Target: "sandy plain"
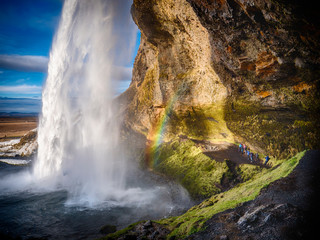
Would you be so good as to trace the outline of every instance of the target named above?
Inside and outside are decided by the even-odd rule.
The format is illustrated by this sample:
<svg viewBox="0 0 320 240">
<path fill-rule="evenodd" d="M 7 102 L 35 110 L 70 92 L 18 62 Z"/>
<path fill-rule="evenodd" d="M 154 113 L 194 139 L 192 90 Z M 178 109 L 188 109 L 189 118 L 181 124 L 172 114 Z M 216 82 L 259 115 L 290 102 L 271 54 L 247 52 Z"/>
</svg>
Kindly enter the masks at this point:
<svg viewBox="0 0 320 240">
<path fill-rule="evenodd" d="M 37 128 L 38 121 L 38 117 L 0 117 L 0 141 L 6 141 L 10 139 L 19 138 L 21 137 L 31 130 Z"/>
</svg>

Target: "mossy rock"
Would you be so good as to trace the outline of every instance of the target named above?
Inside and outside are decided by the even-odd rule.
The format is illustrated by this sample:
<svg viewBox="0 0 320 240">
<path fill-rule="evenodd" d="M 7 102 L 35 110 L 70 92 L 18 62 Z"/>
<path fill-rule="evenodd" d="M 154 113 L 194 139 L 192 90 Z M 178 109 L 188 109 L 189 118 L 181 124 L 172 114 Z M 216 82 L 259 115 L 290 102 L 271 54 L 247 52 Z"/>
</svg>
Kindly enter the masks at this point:
<svg viewBox="0 0 320 240">
<path fill-rule="evenodd" d="M 101 228 L 99 232 L 102 234 L 108 234 L 116 232 L 117 230 L 116 226 L 112 225 L 106 225 L 102 227 Z"/>
<path fill-rule="evenodd" d="M 167 111 L 167 121 L 165 125 L 164 134 L 164 139 L 169 141 L 179 135 L 183 135 L 188 137 L 188 138 L 200 140 L 225 141 L 233 142 L 233 134 L 230 132 L 224 119 L 224 103 L 216 103 L 216 104 L 200 106 L 194 106 L 186 108 L 175 108 L 171 111 Z"/>
<path fill-rule="evenodd" d="M 178 239 L 182 239 L 194 233 L 204 229 L 206 221 L 216 214 L 224 211 L 228 209 L 234 208 L 245 202 L 255 199 L 259 195 L 260 191 L 271 183 L 281 178 L 288 176 L 298 164 L 300 160 L 304 155 L 305 151 L 300 153 L 288 160 L 279 160 L 279 164 L 272 168 L 268 169 L 264 169 L 253 174 L 248 179 L 248 180 L 225 192 L 215 194 L 198 205 L 193 207 L 183 215 L 160 220 L 157 222 L 164 225 L 172 231 L 168 236 L 168 238 Z M 248 172 L 247 166 L 242 166 L 242 170 Z M 254 173 L 254 167 L 248 167 L 251 168 L 250 172 Z"/>
<path fill-rule="evenodd" d="M 221 192 L 239 182 L 242 182 L 252 178 L 255 175 L 261 172 L 264 168 L 247 164 L 244 164 L 237 166 L 227 160 L 222 162 L 218 162 L 204 154 L 200 148 L 196 146 L 194 142 L 188 139 L 176 139 L 168 143 L 162 143 L 160 146 L 154 147 L 153 152 L 154 152 L 152 166 L 154 170 L 176 180 L 185 187 L 193 198 L 205 198 Z"/>
<path fill-rule="evenodd" d="M 201 149 L 196 146 L 191 140 L 187 140 L 181 141 L 177 139 L 169 143 L 163 143 L 154 150 L 156 159 L 153 159 L 154 170 L 164 174 L 176 180 L 184 186 L 194 198 L 199 198 L 208 197 L 214 194 L 221 192 L 219 185 L 221 184 L 221 180 L 230 170 L 226 162 L 217 162 L 202 153 Z"/>
<path fill-rule="evenodd" d="M 119 237 L 124 235 L 126 234 L 136 226 L 141 223 L 146 221 L 141 221 L 131 224 L 127 227 L 118 231 L 113 233 L 109 233 L 109 234 L 101 238 L 98 239 L 100 240 L 115 240 L 119 238 Z"/>
<path fill-rule="evenodd" d="M 259 195 L 260 191 L 271 183 L 281 178 L 288 176 L 295 168 L 298 164 L 300 160 L 304 155 L 306 151 L 304 151 L 287 160 L 278 160 L 274 167 L 260 171 L 254 166 L 241 165 L 237 171 L 241 171 L 249 176 L 246 181 L 227 191 L 212 195 L 212 196 L 201 203 L 189 209 L 186 213 L 179 216 L 162 219 L 155 222 L 170 230 L 171 231 L 167 238 L 168 239 L 183 239 L 192 234 L 204 229 L 206 221 L 216 214 L 236 207 L 245 202 L 253 200 Z M 126 228 L 115 233 L 110 234 L 100 239 L 117 239 L 126 234 L 141 222 L 138 222 L 130 225 Z M 194 148 L 193 155 L 197 157 L 198 153 Z M 185 146 L 192 146 L 192 143 L 187 142 Z"/>
<path fill-rule="evenodd" d="M 292 156 L 306 149 L 315 149 L 319 148 L 319 122 L 312 119 L 307 112 L 299 110 L 293 111 L 289 109 L 266 108 L 255 102 L 240 100 L 232 100 L 226 106 L 226 114 L 225 116 L 228 128 L 236 135 L 241 137 L 252 145 L 264 150 L 264 154 L 273 156 L 284 159 Z"/>
</svg>

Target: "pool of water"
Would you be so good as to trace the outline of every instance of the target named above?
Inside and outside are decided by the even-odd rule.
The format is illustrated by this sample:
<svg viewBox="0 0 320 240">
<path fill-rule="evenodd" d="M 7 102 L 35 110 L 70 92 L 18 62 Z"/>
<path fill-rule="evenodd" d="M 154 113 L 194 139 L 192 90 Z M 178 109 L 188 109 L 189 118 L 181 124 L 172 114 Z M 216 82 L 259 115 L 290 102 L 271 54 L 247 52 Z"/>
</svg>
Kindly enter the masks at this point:
<svg viewBox="0 0 320 240">
<path fill-rule="evenodd" d="M 34 238 L 49 239 L 94 239 L 103 236 L 99 231 L 104 225 L 113 225 L 120 229 L 136 221 L 150 219 L 157 219 L 182 213 L 184 211 L 192 205 L 186 193 L 180 186 L 147 174 L 140 173 L 139 179 L 131 182 L 140 183 L 140 188 L 146 190 L 145 194 L 151 194 L 154 189 L 161 193 L 153 197 L 147 198 L 140 202 L 136 198 L 133 202 L 129 200 L 124 203 L 119 203 L 110 199 L 93 207 L 89 207 L 85 205 L 73 204 L 69 200 L 69 193 L 63 189 L 57 189 L 49 191 L 43 191 L 24 184 L 21 175 L 28 173 L 31 167 L 30 164 L 26 165 L 12 165 L 4 162 L 0 162 L 0 235 L 24 239 Z M 16 185 L 23 186 L 17 189 Z"/>
</svg>

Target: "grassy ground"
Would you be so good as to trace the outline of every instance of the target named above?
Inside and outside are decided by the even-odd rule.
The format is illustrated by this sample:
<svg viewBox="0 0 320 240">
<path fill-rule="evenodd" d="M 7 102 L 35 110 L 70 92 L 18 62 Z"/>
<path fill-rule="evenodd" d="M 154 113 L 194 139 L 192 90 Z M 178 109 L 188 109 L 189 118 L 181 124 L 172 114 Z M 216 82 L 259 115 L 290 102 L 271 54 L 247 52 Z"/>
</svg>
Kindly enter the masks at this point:
<svg viewBox="0 0 320 240">
<path fill-rule="evenodd" d="M 222 178 L 226 175 L 231 174 L 230 170 L 226 162 L 216 162 L 204 154 L 202 152 L 191 140 L 186 140 L 182 142 L 176 140 L 170 143 L 164 143 L 155 150 L 159 152 L 156 155 L 158 159 L 154 165 L 155 170 L 173 178 L 183 185 L 194 198 L 208 197 L 221 191 L 219 187 Z"/>
<path fill-rule="evenodd" d="M 153 149 L 153 168 L 154 170 L 172 178 L 186 188 L 192 197 L 196 199 L 203 199 L 228 189 L 238 183 L 250 179 L 255 175 L 263 171 L 266 167 L 261 163 L 264 156 L 260 153 L 260 162 L 255 161 L 251 163 L 247 158 L 237 151 L 237 146 L 235 145 L 231 149 L 229 143 L 225 143 L 229 148 L 225 151 L 213 151 L 208 154 L 208 152 L 204 152 L 200 145 L 195 143 L 194 140 L 177 138 L 167 143 L 163 143 Z M 270 167 L 278 162 L 272 157 L 267 167 Z M 215 159 L 215 153 L 219 154 L 220 159 Z M 228 153 L 233 152 L 232 156 Z M 222 154 L 225 154 L 223 158 Z"/>
<path fill-rule="evenodd" d="M 237 171 L 242 172 L 243 182 L 227 191 L 214 194 L 214 193 L 200 204 L 193 207 L 184 214 L 180 216 L 163 219 L 154 222 L 160 224 L 171 232 L 167 237 L 167 239 L 182 239 L 194 233 L 205 229 L 205 224 L 213 215 L 238 206 L 245 202 L 255 199 L 259 195 L 260 191 L 271 183 L 281 178 L 288 176 L 298 164 L 300 160 L 304 155 L 305 151 L 299 153 L 295 156 L 287 160 L 280 160 L 272 159 L 272 168 L 260 168 L 256 166 L 248 164 L 242 164 L 238 166 Z M 101 239 L 116 239 L 128 233 L 136 227 L 135 226 L 141 222 L 132 224 L 126 228 L 115 233 L 108 235 Z M 210 179 L 214 179 L 211 175 L 201 174 L 207 171 L 213 171 L 217 169 L 208 170 L 200 167 L 201 170 L 197 170 L 199 180 L 206 182 Z M 215 164 L 210 165 L 207 161 L 210 161 L 201 157 L 199 163 L 196 158 L 192 160 L 197 162 L 201 165 L 210 166 L 215 166 Z M 195 156 L 202 154 L 195 149 L 191 152 Z M 183 148 L 179 149 L 176 154 L 184 155 Z M 189 142 L 185 147 L 189 144 L 191 149 L 193 148 Z M 174 176 L 179 176 L 179 174 L 174 174 Z M 204 176 L 207 180 L 203 180 Z M 179 172 L 181 170 L 175 169 Z"/>
<path fill-rule="evenodd" d="M 172 231 L 168 237 L 168 238 L 173 237 L 173 239 L 181 239 L 204 228 L 206 221 L 216 214 L 225 210 L 237 207 L 240 204 L 252 200 L 260 193 L 261 189 L 267 186 L 274 181 L 287 176 L 295 167 L 299 162 L 300 159 L 304 156 L 305 152 L 301 152 L 287 161 L 274 161 L 275 167 L 268 169 L 263 169 L 254 175 L 247 181 L 240 184 L 228 191 L 214 195 L 200 204 L 192 208 L 183 215 L 166 219 L 159 220 L 158 222 L 164 225 Z"/>
</svg>

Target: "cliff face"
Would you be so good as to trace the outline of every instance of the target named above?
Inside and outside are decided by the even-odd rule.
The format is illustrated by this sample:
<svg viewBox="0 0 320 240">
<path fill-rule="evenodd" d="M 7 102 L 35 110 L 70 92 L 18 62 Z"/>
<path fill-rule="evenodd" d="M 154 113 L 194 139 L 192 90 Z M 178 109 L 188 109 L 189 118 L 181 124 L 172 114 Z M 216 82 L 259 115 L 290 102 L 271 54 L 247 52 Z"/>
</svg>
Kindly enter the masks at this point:
<svg viewBox="0 0 320 240">
<path fill-rule="evenodd" d="M 149 140 L 153 140 L 156 126 L 165 123 L 166 127 L 163 136 L 164 140 L 168 140 L 176 136 L 180 136 L 203 140 L 247 141 L 251 147 L 282 157 L 293 154 L 304 149 L 318 147 L 318 132 L 317 113 L 319 109 L 319 32 L 317 21 L 311 6 L 297 1 L 275 0 L 154 0 L 147 1 L 133 0 L 132 15 L 142 34 L 140 47 L 135 61 L 132 82 L 129 88 L 120 98 L 126 100 L 125 121 L 126 129 L 142 134 Z"/>
<path fill-rule="evenodd" d="M 285 0 L 133 0 L 132 15 L 141 32 L 141 44 L 135 61 L 132 82 L 128 90 L 121 95 L 124 117 L 123 136 L 129 136 L 128 140 L 141 147 L 146 147 L 146 163 L 156 171 L 169 176 L 184 186 L 193 197 L 211 197 L 179 217 L 160 220 L 156 223 L 148 222 L 129 226 L 123 233 L 131 237 L 159 239 L 163 238 L 182 239 L 207 227 L 209 231 L 189 236 L 196 239 L 212 238 L 233 239 L 262 236 L 267 230 L 266 239 L 297 235 L 298 231 L 293 230 L 300 221 L 300 209 L 282 204 L 282 200 L 270 202 L 254 201 L 261 189 L 275 180 L 283 178 L 293 170 L 306 149 L 319 148 L 319 113 L 320 107 L 319 94 L 320 58 L 318 18 L 309 1 Z M 222 152 L 219 146 L 238 141 L 245 143 L 255 153 L 259 153 L 255 163 L 247 161 L 239 162 L 241 157 L 234 145 L 235 161 L 228 157 L 231 147 Z M 281 220 L 290 211 L 290 216 L 285 221 L 276 221 L 269 216 L 279 216 Z M 291 181 L 284 188 L 291 190 L 284 197 L 294 195 Z M 260 161 L 267 155 L 272 156 L 267 166 Z M 223 211 L 240 205 L 248 201 L 252 201 L 234 210 Z M 270 196 L 273 200 L 276 194 L 271 191 L 271 195 L 265 194 L 260 199 Z M 124 239 L 115 234 L 106 239 Z M 305 190 L 304 186 L 298 184 L 296 189 Z M 279 236 L 279 229 L 283 230 Z"/>
<path fill-rule="evenodd" d="M 166 108 L 170 105 L 179 116 L 183 116 L 190 107 L 202 106 L 223 101 L 227 95 L 227 91 L 211 65 L 211 48 L 208 31 L 204 28 L 191 5 L 185 1 L 135 1 L 132 10 L 132 14 L 135 21 L 141 30 L 142 36 L 140 48 L 135 62 L 132 83 L 127 93 L 129 95 L 129 114 L 132 128 L 148 136 L 149 132 L 153 125 L 157 123 L 164 114 Z"/>
</svg>

